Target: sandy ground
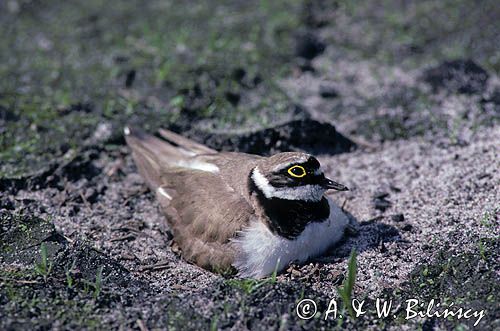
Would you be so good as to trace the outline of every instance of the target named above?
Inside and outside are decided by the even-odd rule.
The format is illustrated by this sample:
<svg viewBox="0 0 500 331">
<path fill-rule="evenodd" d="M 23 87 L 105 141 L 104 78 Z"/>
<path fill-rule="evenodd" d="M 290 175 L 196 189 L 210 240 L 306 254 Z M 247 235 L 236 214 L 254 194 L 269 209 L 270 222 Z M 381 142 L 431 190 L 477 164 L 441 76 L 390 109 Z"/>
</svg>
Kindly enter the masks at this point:
<svg viewBox="0 0 500 331">
<path fill-rule="evenodd" d="M 480 251 L 480 242 L 498 241 L 498 204 L 500 193 L 497 188 L 500 181 L 498 146 L 500 131 L 496 126 L 477 134 L 474 140 L 464 146 L 431 144 L 423 139 L 402 140 L 386 143 L 372 150 L 362 150 L 340 155 L 319 157 L 328 174 L 351 188 L 350 192 L 333 195 L 334 200 L 352 215 L 352 222 L 356 231 L 344 242 L 319 259 L 304 266 L 295 266 L 278 276 L 277 287 L 299 283 L 325 300 L 335 297 L 339 279 L 345 270 L 347 258 L 352 247 L 358 251 L 358 275 L 355 285 L 355 297 L 376 299 L 389 289 L 402 287 L 416 267 L 435 264 L 441 251 L 463 253 Z M 71 241 L 86 241 L 98 251 L 114 259 L 129 271 L 128 276 L 141 282 L 160 297 L 174 294 L 207 319 L 213 317 L 213 287 L 230 287 L 224 279 L 185 262 L 169 249 L 170 237 L 158 205 L 144 187 L 142 180 L 136 173 L 128 152 L 124 148 L 119 151 L 120 158 L 111 157 L 108 153 L 101 152 L 86 168 L 95 167 L 102 170 L 98 176 L 67 182 L 63 188 L 49 188 L 33 191 L 21 191 L 10 197 L 16 206 L 26 206 L 28 202 L 37 201 L 36 208 L 43 219 L 51 216 L 57 230 Z M 391 203 L 383 212 L 375 208 L 374 198 L 383 196 Z M 146 317 L 153 307 L 141 305 L 140 309 Z M 498 258 L 498 252 L 486 252 L 488 259 Z M 153 328 L 158 321 L 147 318 L 146 324 Z M 237 325 L 245 319 L 241 316 L 229 321 Z M 499 310 L 488 310 L 489 321 Z M 300 294 L 293 291 L 292 299 L 297 300 Z M 495 214 L 486 223 L 484 217 Z M 265 313 L 266 308 L 253 304 Z M 448 295 L 445 290 L 436 297 Z"/>
</svg>

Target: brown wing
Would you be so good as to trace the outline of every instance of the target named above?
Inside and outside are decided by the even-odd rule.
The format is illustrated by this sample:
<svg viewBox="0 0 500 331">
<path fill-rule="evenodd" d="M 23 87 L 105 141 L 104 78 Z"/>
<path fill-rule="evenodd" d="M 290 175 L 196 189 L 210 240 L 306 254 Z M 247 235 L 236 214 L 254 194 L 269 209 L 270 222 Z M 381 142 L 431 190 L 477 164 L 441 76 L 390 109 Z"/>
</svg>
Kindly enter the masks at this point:
<svg viewBox="0 0 500 331">
<path fill-rule="evenodd" d="M 203 267 L 218 271 L 229 268 L 234 258 L 234 249 L 230 239 L 247 224 L 254 211 L 245 198 L 246 180 L 250 170 L 245 168 L 238 160 L 248 167 L 254 157 L 241 155 L 237 158 L 236 154 L 223 154 L 164 129 L 160 133 L 168 142 L 133 128 L 125 128 L 125 139 L 131 148 L 139 171 L 160 202 L 167 216 L 167 220 L 174 235 L 174 239 L 181 249 L 185 258 Z M 201 165 L 212 167 L 218 167 L 220 171 L 216 172 L 197 170 L 196 165 Z"/>
<path fill-rule="evenodd" d="M 148 134 L 137 128 L 129 127 L 124 128 L 126 142 L 130 147 L 132 151 L 132 155 L 140 173 L 145 180 L 150 189 L 154 192 L 161 184 L 161 171 L 166 167 L 174 166 L 180 160 L 191 158 L 194 153 L 185 149 L 177 147 L 154 136 Z"/>
<path fill-rule="evenodd" d="M 163 184 L 161 188 L 167 192 L 171 199 L 164 195 L 160 201 L 168 218 L 168 222 L 174 235 L 174 239 L 181 249 L 185 258 L 204 268 L 220 271 L 231 267 L 234 260 L 234 248 L 230 240 L 246 225 L 254 214 L 254 210 L 243 197 L 222 181 L 219 175 L 204 171 L 180 168 L 171 168 L 164 171 L 162 177 Z"/>
</svg>

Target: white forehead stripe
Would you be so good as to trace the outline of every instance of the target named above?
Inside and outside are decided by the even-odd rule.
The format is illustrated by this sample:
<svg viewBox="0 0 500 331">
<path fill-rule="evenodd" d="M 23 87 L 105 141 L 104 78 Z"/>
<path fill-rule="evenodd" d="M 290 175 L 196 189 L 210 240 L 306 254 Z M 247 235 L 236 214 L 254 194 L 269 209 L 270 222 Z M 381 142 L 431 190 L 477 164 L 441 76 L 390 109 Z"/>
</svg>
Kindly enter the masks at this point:
<svg viewBox="0 0 500 331">
<path fill-rule="evenodd" d="M 325 191 L 321 186 L 317 185 L 305 185 L 294 187 L 283 187 L 277 188 L 272 186 L 266 178 L 262 174 L 256 166 L 252 172 L 252 179 L 257 187 L 259 188 L 266 198 L 277 198 L 289 200 L 316 201 L 320 201 L 322 198 Z"/>
</svg>

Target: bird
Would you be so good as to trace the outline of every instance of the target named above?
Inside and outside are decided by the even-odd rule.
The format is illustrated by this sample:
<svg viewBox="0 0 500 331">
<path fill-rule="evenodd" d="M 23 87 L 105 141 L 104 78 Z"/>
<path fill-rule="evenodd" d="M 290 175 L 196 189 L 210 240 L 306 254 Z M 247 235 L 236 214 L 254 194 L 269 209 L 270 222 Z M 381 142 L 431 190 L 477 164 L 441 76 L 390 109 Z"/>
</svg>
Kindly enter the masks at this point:
<svg viewBox="0 0 500 331">
<path fill-rule="evenodd" d="M 240 277 L 260 279 L 281 271 L 291 263 L 302 263 L 323 253 L 340 241 L 349 222 L 342 210 L 326 194 L 327 190 L 347 191 L 347 187 L 326 177 L 317 158 L 303 152 L 281 152 L 268 157 L 238 152 L 220 152 L 168 130 L 159 129 L 156 135 L 147 134 L 140 128 L 124 127 L 124 135 L 138 170 L 148 187 L 155 195 L 164 213 L 175 243 L 184 259 L 212 272 L 223 274 L 235 274 Z"/>
</svg>

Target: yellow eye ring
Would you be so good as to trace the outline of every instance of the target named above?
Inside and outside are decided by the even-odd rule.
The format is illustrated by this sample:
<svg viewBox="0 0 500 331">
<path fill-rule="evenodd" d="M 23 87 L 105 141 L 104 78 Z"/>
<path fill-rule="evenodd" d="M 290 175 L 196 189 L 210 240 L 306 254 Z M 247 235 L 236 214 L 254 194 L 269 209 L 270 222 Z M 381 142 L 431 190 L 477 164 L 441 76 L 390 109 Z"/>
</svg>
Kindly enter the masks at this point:
<svg viewBox="0 0 500 331">
<path fill-rule="evenodd" d="M 305 168 L 299 165 L 294 165 L 287 170 L 288 174 L 292 176 L 292 177 L 301 178 L 307 175 Z M 293 172 L 295 169 L 300 169 L 301 173 L 299 174 L 297 174 Z"/>
</svg>

